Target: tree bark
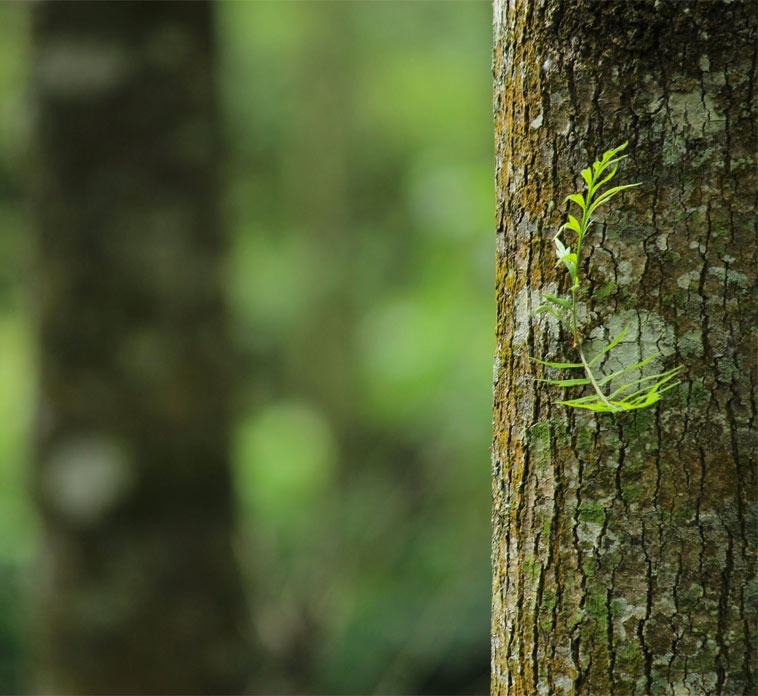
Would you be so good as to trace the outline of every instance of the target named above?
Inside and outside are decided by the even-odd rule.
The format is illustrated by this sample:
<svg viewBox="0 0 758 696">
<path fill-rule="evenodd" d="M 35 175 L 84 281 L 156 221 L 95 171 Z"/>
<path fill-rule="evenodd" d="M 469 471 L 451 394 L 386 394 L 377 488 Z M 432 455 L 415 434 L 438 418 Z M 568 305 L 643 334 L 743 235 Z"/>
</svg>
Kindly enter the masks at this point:
<svg viewBox="0 0 758 696">
<path fill-rule="evenodd" d="M 756 311 L 756 10 L 754 2 L 596 2 L 588 0 L 495 0 L 495 94 L 497 205 L 497 344 L 494 377 L 492 694 L 673 694 L 753 694 L 756 688 L 756 461 L 755 341 Z M 527 357 L 564 362 L 577 358 L 567 334 L 545 315 L 534 316 L 539 290 L 568 291 L 561 271 L 556 268 L 552 238 L 565 218 L 564 196 L 582 189 L 578 173 L 605 150 L 630 141 L 617 183 L 643 182 L 608 205 L 604 220 L 585 240 L 588 258 L 582 269 L 593 288 L 581 298 L 587 304 L 586 336 L 613 340 L 627 323 L 632 326 L 623 350 L 629 357 L 660 351 L 662 367 L 685 366 L 684 382 L 651 409 L 618 415 L 594 414 L 556 405 L 563 391 L 534 381 L 534 376 L 549 376 Z"/>
<path fill-rule="evenodd" d="M 223 238 L 217 207 L 218 156 L 211 3 L 120 2 L 116 3 L 45 2 L 34 7 L 35 92 L 39 162 L 35 207 L 39 227 L 35 285 L 39 312 L 40 392 L 35 491 L 44 525 L 44 544 L 39 593 L 42 691 L 53 693 L 230 693 L 244 689 L 247 656 L 243 634 L 245 608 L 231 544 L 233 517 L 227 449 L 231 356 L 222 291 Z"/>
</svg>

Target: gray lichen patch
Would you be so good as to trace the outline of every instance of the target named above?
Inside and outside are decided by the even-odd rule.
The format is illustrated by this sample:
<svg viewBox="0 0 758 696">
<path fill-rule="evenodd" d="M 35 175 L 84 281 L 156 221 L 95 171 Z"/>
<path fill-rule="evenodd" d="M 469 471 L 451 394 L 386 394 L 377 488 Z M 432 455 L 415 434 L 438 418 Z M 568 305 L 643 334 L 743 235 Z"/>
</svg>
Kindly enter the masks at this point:
<svg viewBox="0 0 758 696">
<path fill-rule="evenodd" d="M 692 270 L 680 275 L 677 280 L 677 285 L 682 289 L 686 290 L 692 286 L 696 288 L 700 279 L 700 271 L 696 270 Z"/>
<path fill-rule="evenodd" d="M 515 329 L 512 335 L 511 344 L 514 349 L 524 348 L 528 343 L 528 339 L 533 311 L 541 304 L 539 292 L 529 287 L 524 287 L 516 293 L 515 302 Z"/>
<path fill-rule="evenodd" d="M 714 99 L 708 94 L 702 94 L 698 91 L 691 92 L 675 92 L 670 95 L 668 105 L 672 115 L 678 122 L 686 122 L 695 133 L 705 134 L 707 123 L 710 128 L 719 128 L 723 129 L 724 123 L 723 115 L 719 113 Z"/>
<path fill-rule="evenodd" d="M 493 395 L 495 391 L 499 381 L 502 367 L 502 359 L 500 356 L 502 350 L 502 346 L 500 342 L 498 342 L 495 353 L 493 364 L 492 383 Z"/>
<path fill-rule="evenodd" d="M 703 334 L 702 330 L 692 330 L 679 336 L 678 344 L 680 353 L 686 357 L 702 357 L 704 352 L 703 339 Z"/>
<path fill-rule="evenodd" d="M 741 289 L 749 287 L 747 276 L 743 273 L 722 267 L 710 267 L 708 270 L 709 273 L 715 276 L 725 285 L 734 285 Z"/>
</svg>

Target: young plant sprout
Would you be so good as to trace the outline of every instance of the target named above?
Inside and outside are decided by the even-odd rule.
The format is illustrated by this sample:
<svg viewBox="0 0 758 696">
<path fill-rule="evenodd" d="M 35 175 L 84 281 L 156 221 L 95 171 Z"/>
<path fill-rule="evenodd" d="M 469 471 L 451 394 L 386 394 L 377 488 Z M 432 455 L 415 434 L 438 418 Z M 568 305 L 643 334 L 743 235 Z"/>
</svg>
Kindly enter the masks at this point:
<svg viewBox="0 0 758 696">
<path fill-rule="evenodd" d="M 670 381 L 681 371 L 682 365 L 660 373 L 619 385 L 618 378 L 629 371 L 644 367 L 655 358 L 655 354 L 606 376 L 593 373 L 593 366 L 622 340 L 630 326 L 625 328 L 618 337 L 590 360 L 586 358 L 577 324 L 577 294 L 581 286 L 579 268 L 583 241 L 590 227 L 597 220 L 593 215 L 600 207 L 622 191 L 639 185 L 639 183 L 617 186 L 600 191 L 615 176 L 619 163 L 626 155 L 617 156 L 629 143 L 625 143 L 604 153 L 602 159 L 580 173 L 587 186 L 584 195 L 576 192 L 565 199 L 578 205 L 581 210 L 581 219 L 568 215 L 568 222 L 562 225 L 554 239 L 558 261 L 556 265 L 564 265 L 572 281 L 569 299 L 541 293 L 546 302 L 536 309 L 535 314 L 549 313 L 569 328 L 581 362 L 571 363 L 557 363 L 531 358 L 535 362 L 549 367 L 561 369 L 583 369 L 585 376 L 567 379 L 538 379 L 538 381 L 567 388 L 576 386 L 591 385 L 594 393 L 588 396 L 557 402 L 562 405 L 602 412 L 621 412 L 648 407 L 660 400 L 663 393 L 680 383 Z M 577 234 L 575 253 L 560 240 L 560 235 L 566 229 Z"/>
</svg>

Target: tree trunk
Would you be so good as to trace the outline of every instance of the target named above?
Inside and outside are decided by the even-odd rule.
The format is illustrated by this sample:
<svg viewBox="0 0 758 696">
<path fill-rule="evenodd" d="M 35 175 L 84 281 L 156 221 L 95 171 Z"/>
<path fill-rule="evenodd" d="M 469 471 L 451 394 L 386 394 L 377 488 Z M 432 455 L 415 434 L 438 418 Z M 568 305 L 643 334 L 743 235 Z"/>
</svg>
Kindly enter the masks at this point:
<svg viewBox="0 0 758 696">
<path fill-rule="evenodd" d="M 227 338 L 221 269 L 224 246 L 217 208 L 217 133 L 210 3 L 109 3 L 47 2 L 34 7 L 35 91 L 40 164 L 35 203 L 39 224 L 36 290 L 38 294 L 41 374 L 35 491 L 44 524 L 44 555 L 40 578 L 41 688 L 54 693 L 229 693 L 243 689 L 247 655 L 240 627 L 246 613 L 231 543 L 233 519 L 227 451 L 231 349 Z"/>
<path fill-rule="evenodd" d="M 495 89 L 497 197 L 497 347 L 494 376 L 492 693 L 497 694 L 673 694 L 753 694 L 756 687 L 756 472 L 755 468 L 756 184 L 756 15 L 754 2 L 598 2 L 587 0 L 495 0 Z M 662 366 L 685 365 L 684 382 L 651 408 L 622 415 L 596 414 L 557 405 L 563 390 L 533 381 L 546 373 L 527 358 L 573 362 L 577 357 L 567 336 L 547 315 L 534 316 L 540 289 L 568 290 L 555 262 L 552 238 L 565 218 L 564 196 L 581 189 L 577 173 L 597 156 L 627 140 L 630 144 L 616 181 L 643 184 L 615 199 L 585 242 L 588 260 L 583 269 L 594 290 L 581 298 L 588 304 L 587 335 L 609 326 L 608 339 L 631 323 L 626 353 L 662 352 Z"/>
</svg>

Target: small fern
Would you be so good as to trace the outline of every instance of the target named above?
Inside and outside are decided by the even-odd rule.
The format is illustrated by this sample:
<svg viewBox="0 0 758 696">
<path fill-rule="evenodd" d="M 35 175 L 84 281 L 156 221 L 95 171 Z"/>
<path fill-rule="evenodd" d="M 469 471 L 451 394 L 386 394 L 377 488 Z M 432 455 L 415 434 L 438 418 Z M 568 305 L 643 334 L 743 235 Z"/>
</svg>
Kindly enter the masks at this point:
<svg viewBox="0 0 758 696">
<path fill-rule="evenodd" d="M 594 215 L 599 208 L 621 192 L 639 185 L 639 183 L 622 185 L 602 190 L 615 176 L 619 163 L 626 155 L 616 156 L 625 149 L 628 143 L 604 153 L 602 159 L 580 173 L 586 184 L 586 192 L 569 195 L 566 200 L 576 204 L 581 210 L 581 220 L 569 213 L 568 222 L 562 225 L 554 239 L 558 260 L 556 265 L 563 265 L 572 280 L 569 299 L 541 293 L 546 302 L 536 309 L 535 314 L 548 313 L 569 328 L 581 362 L 559 363 L 530 358 L 535 362 L 548 367 L 567 370 L 582 369 L 585 376 L 565 379 L 551 379 L 539 378 L 538 381 L 566 388 L 591 385 L 594 393 L 588 396 L 557 402 L 562 405 L 602 412 L 621 412 L 649 407 L 661 399 L 662 394 L 680 383 L 671 381 L 681 371 L 682 366 L 619 385 L 618 378 L 632 370 L 643 368 L 655 358 L 655 354 L 606 376 L 601 376 L 593 372 L 593 367 L 621 341 L 628 330 L 628 325 L 618 337 L 590 360 L 586 358 L 577 324 L 577 295 L 581 287 L 580 264 L 583 239 L 596 219 Z M 559 237 L 566 230 L 576 233 L 576 251 L 565 245 Z"/>
</svg>

